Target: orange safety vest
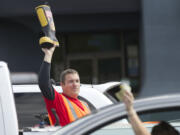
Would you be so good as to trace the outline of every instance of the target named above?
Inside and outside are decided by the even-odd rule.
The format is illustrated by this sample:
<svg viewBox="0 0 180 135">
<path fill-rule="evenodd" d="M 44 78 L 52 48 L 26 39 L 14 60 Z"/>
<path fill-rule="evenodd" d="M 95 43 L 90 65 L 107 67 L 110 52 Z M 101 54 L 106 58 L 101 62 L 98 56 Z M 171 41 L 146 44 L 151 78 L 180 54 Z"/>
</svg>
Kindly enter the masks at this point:
<svg viewBox="0 0 180 135">
<path fill-rule="evenodd" d="M 67 110 L 68 115 L 70 122 L 72 122 L 90 113 L 90 111 L 87 104 L 85 102 L 81 101 L 80 102 L 82 103 L 84 110 L 84 111 L 80 108 L 74 103 L 62 95 L 63 100 L 65 104 L 65 106 Z"/>
<path fill-rule="evenodd" d="M 80 108 L 73 102 L 71 101 L 67 98 L 62 95 L 61 95 L 66 108 L 67 112 L 70 122 L 72 122 L 86 115 L 90 114 L 90 110 L 87 104 L 88 103 L 86 103 L 82 101 L 80 101 L 84 109 L 84 111 Z M 50 123 L 50 125 L 53 125 L 53 123 L 50 115 L 48 114 L 49 119 Z M 57 116 L 55 113 L 54 116 L 55 114 L 57 118 Z"/>
</svg>

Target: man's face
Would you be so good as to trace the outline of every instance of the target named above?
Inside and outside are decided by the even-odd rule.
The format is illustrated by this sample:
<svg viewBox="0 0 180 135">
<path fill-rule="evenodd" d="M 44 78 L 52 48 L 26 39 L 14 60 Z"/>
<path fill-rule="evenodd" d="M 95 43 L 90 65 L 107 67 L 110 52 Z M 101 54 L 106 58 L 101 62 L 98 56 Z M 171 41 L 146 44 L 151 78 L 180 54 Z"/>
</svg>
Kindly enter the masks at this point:
<svg viewBox="0 0 180 135">
<path fill-rule="evenodd" d="M 77 98 L 78 95 L 80 91 L 80 79 L 78 74 L 74 73 L 72 74 L 67 74 L 65 77 L 64 83 L 61 83 L 62 89 L 63 89 L 63 93 L 68 96 L 73 98 Z"/>
</svg>

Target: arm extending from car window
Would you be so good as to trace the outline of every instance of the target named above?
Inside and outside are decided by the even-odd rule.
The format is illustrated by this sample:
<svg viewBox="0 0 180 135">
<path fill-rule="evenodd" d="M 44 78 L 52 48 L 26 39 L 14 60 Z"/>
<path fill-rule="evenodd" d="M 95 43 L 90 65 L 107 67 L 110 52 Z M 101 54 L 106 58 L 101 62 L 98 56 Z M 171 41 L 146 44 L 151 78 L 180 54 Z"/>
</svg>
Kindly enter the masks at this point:
<svg viewBox="0 0 180 135">
<path fill-rule="evenodd" d="M 137 114 L 133 107 L 133 104 L 134 98 L 132 93 L 128 91 L 124 91 L 123 96 L 123 101 L 125 104 L 128 115 L 128 118 L 136 135 L 151 135 L 150 133 L 144 125 Z"/>
<path fill-rule="evenodd" d="M 133 109 L 134 110 L 129 110 L 128 113 L 128 118 L 131 124 L 136 135 L 151 135 L 142 122 L 138 116 L 135 110 Z"/>
</svg>

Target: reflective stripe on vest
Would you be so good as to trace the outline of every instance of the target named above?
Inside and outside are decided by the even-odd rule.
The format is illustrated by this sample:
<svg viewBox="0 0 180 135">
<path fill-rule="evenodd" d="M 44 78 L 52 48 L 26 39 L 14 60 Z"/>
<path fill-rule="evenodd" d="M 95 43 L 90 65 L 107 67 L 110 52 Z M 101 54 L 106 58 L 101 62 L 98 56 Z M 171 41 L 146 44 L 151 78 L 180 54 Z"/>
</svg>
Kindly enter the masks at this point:
<svg viewBox="0 0 180 135">
<path fill-rule="evenodd" d="M 54 108 L 50 108 L 52 109 L 50 110 L 53 115 L 55 119 L 54 123 L 51 116 L 49 113 L 48 111 L 48 114 L 49 122 L 51 126 L 54 126 L 59 125 L 59 117 L 58 117 L 56 112 Z"/>
<path fill-rule="evenodd" d="M 54 125 L 51 117 L 48 112 L 48 116 L 50 124 L 50 125 Z"/>
<path fill-rule="evenodd" d="M 90 111 L 89 107 L 86 102 L 80 100 L 86 113 L 89 114 L 90 112 Z"/>
<path fill-rule="evenodd" d="M 68 104 L 71 110 L 72 114 L 75 119 L 78 119 L 78 116 L 76 114 L 76 112 L 75 112 L 73 107 L 69 100 L 67 99 Z"/>
<path fill-rule="evenodd" d="M 86 102 L 85 104 L 85 102 L 80 100 L 83 105 L 85 105 L 89 110 L 89 106 L 88 106 Z"/>
<path fill-rule="evenodd" d="M 63 100 L 65 104 L 67 111 L 70 122 L 75 121 L 75 120 L 84 116 L 90 113 L 89 109 L 86 107 L 88 105 L 84 105 L 86 104 L 81 102 L 82 105 L 84 109 L 84 111 L 80 108 L 74 103 L 62 95 Z"/>
</svg>

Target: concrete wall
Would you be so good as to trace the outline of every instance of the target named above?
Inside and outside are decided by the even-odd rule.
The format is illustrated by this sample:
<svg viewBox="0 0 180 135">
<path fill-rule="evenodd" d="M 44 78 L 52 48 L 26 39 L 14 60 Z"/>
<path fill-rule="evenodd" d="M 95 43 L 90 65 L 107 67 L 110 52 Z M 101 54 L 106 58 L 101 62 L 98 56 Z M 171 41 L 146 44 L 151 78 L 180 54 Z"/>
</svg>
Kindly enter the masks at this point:
<svg viewBox="0 0 180 135">
<path fill-rule="evenodd" d="M 43 54 L 40 49 L 38 45 L 38 41 L 40 36 L 40 32 L 41 30 L 40 25 L 36 16 L 22 16 L 22 17 L 0 18 L 0 60 L 6 61 L 8 64 L 11 72 L 38 72 L 43 58 Z M 138 13 L 117 13 L 111 14 L 103 14 L 69 15 L 54 15 L 54 20 L 56 25 L 56 29 L 58 33 L 81 32 L 87 32 L 118 31 L 124 29 L 138 29 L 138 24 L 139 18 Z"/>
<path fill-rule="evenodd" d="M 180 71 L 179 73 L 180 65 L 180 26 L 180 0 L 142 0 L 142 36 L 143 42 L 141 46 L 142 48 L 141 60 L 142 76 L 142 90 L 141 96 L 154 95 L 162 94 L 166 93 L 179 92 L 180 90 Z"/>
<path fill-rule="evenodd" d="M 2 61 L 6 61 L 12 73 L 13 72 L 38 72 L 41 61 L 41 54 L 38 46 L 38 42 L 36 39 L 37 34 L 31 29 L 21 24 L 16 23 L 10 20 L 2 19 L 0 25 L 0 60 Z"/>
</svg>

